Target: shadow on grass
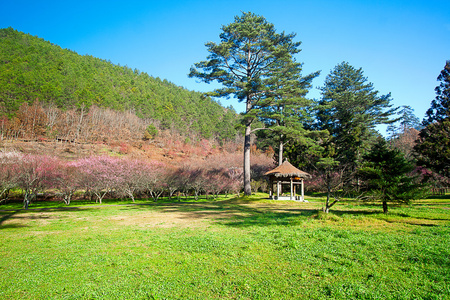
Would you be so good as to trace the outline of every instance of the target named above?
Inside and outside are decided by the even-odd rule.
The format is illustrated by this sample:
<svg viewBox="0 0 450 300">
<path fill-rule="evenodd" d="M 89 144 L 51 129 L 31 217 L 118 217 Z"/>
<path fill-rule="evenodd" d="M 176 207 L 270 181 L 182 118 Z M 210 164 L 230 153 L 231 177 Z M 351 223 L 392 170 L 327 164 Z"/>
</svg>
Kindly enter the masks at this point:
<svg viewBox="0 0 450 300">
<path fill-rule="evenodd" d="M 15 225 L 7 224 L 1 225 L 7 221 L 17 219 L 18 223 L 22 223 L 19 219 L 45 218 L 45 215 L 32 214 L 28 215 L 23 212 L 39 212 L 70 211 L 100 209 L 111 207 L 121 207 L 120 210 L 147 211 L 152 211 L 160 213 L 175 214 L 175 218 L 187 220 L 209 220 L 216 224 L 234 227 L 267 226 L 278 225 L 293 226 L 309 220 L 331 220 L 335 218 L 342 220 L 349 216 L 361 216 L 384 221 L 390 223 L 399 223 L 423 226 L 439 226 L 435 221 L 443 221 L 443 219 L 433 219 L 425 217 L 417 217 L 401 212 L 392 212 L 387 215 L 382 214 L 381 205 L 363 205 L 356 207 L 346 207 L 346 205 L 332 209 L 328 217 L 320 213 L 321 210 L 317 203 L 300 203 L 271 201 L 260 198 L 248 198 L 243 197 L 224 200 L 214 201 L 215 200 L 196 202 L 150 202 L 115 204 L 106 204 L 93 206 L 36 208 L 31 208 L 27 210 L 0 211 L 0 229 L 9 226 L 25 227 L 27 225 Z"/>
<path fill-rule="evenodd" d="M 148 209 L 162 213 L 175 213 L 179 214 L 177 218 L 189 220 L 208 219 L 216 224 L 234 227 L 267 226 L 277 225 L 290 226 L 295 226 L 305 221 L 318 218 L 318 213 L 320 209 L 312 208 L 305 203 L 306 207 L 302 207 L 302 204 L 296 205 L 283 205 L 276 205 L 279 203 L 261 201 L 237 199 L 211 202 L 200 202 L 155 203 L 147 204 Z M 369 210 L 334 210 L 329 214 L 341 217 L 348 215 L 375 215 L 380 213 L 379 211 Z M 131 205 L 125 208 L 131 210 L 142 210 L 143 204 L 139 205 Z"/>
<path fill-rule="evenodd" d="M 54 207 L 52 208 L 31 208 L 27 210 L 26 209 L 14 210 L 8 210 L 0 211 L 0 229 L 17 228 L 21 228 L 30 227 L 27 225 L 22 223 L 23 221 L 28 220 L 33 220 L 52 219 L 52 217 L 48 215 L 37 214 L 35 213 L 43 212 L 66 211 L 74 211 L 87 210 L 90 208 L 76 207 Z M 4 224 L 5 222 L 9 222 L 12 221 L 16 221 L 20 222 L 12 224 L 13 223 Z M 57 216 L 60 218 L 62 216 Z"/>
<path fill-rule="evenodd" d="M 15 228 L 17 228 L 28 227 L 28 226 L 21 224 L 11 224 L 3 225 L 3 223 L 11 219 L 17 219 L 13 217 L 20 211 L 13 211 L 11 212 L 5 213 L 1 215 L 0 220 L 0 229 Z"/>
<path fill-rule="evenodd" d="M 253 206 L 248 205 L 256 202 L 253 200 L 239 200 L 233 199 L 231 200 L 204 202 L 188 202 L 166 203 L 155 203 L 147 204 L 148 209 L 162 213 L 176 213 L 178 218 L 187 220 L 208 219 L 218 224 L 237 227 L 258 226 L 283 225 L 296 225 L 301 219 L 305 219 L 317 213 L 317 209 L 303 209 L 296 207 L 289 208 L 279 207 L 275 205 L 268 205 L 261 203 L 261 205 Z M 127 210 L 143 210 L 144 204 L 139 205 L 131 205 L 126 207 Z"/>
</svg>

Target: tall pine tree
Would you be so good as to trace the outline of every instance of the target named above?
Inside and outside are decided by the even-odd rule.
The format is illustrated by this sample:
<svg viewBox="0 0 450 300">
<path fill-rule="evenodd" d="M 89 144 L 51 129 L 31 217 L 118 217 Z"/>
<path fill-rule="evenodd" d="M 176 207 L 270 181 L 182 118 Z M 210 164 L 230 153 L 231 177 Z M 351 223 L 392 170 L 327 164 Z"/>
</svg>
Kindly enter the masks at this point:
<svg viewBox="0 0 450 300">
<path fill-rule="evenodd" d="M 440 83 L 435 89 L 436 94 L 436 98 L 431 102 L 431 107 L 427 110 L 425 119 L 423 121 L 423 125 L 426 126 L 436 121 L 441 121 L 446 118 L 450 117 L 450 60 L 447 60 L 443 70 L 441 72 L 437 79 Z"/>
<path fill-rule="evenodd" d="M 308 137 L 309 132 L 304 126 L 305 119 L 308 119 L 308 110 L 312 105 L 312 100 L 306 98 L 306 95 L 312 86 L 312 80 L 318 76 L 320 72 L 315 72 L 306 76 L 301 76 L 301 64 L 295 63 L 285 68 L 284 76 L 275 81 L 272 85 L 271 101 L 271 105 L 262 109 L 260 117 L 269 131 L 265 131 L 262 136 L 271 144 L 278 149 L 278 161 L 280 166 L 283 161 L 283 154 L 285 145 L 294 141 L 303 145 L 308 145 L 314 142 Z"/>
<path fill-rule="evenodd" d="M 243 120 L 245 128 L 244 153 L 244 194 L 251 195 L 250 174 L 250 137 L 253 131 L 252 124 L 259 116 L 262 109 L 271 105 L 272 101 L 272 86 L 283 78 L 287 66 L 295 62 L 294 55 L 299 52 L 300 42 L 294 42 L 295 34 L 277 33 L 273 24 L 269 23 L 264 17 L 245 12 L 240 16 L 236 16 L 234 22 L 222 27 L 219 44 L 212 42 L 205 44 L 209 53 L 207 60 L 194 64 L 190 71 L 189 76 L 198 78 L 207 83 L 214 81 L 218 82 L 224 86 L 208 94 L 217 97 L 226 97 L 233 95 L 240 101 L 245 103 L 245 110 Z"/>
<path fill-rule="evenodd" d="M 349 166 L 348 170 L 351 172 L 357 169 L 358 162 L 371 139 L 375 135 L 375 127 L 380 124 L 388 124 L 396 121 L 389 118 L 398 110 L 392 107 L 390 94 L 385 95 L 381 95 L 365 77 L 361 68 L 357 69 L 346 62 L 342 62 L 336 66 L 326 78 L 324 86 L 321 88 L 322 98 L 319 100 L 317 108 L 317 128 L 323 130 L 327 130 L 332 138 L 328 141 L 334 145 L 335 151 L 333 159 Z"/>
<path fill-rule="evenodd" d="M 418 139 L 414 148 L 419 165 L 425 166 L 450 179 L 450 60 L 447 60 L 444 68 L 441 72 L 437 79 L 441 83 L 435 88 L 436 94 L 436 98 L 431 102 L 431 106 L 426 113 L 423 123 L 426 127 L 421 130 Z"/>
</svg>

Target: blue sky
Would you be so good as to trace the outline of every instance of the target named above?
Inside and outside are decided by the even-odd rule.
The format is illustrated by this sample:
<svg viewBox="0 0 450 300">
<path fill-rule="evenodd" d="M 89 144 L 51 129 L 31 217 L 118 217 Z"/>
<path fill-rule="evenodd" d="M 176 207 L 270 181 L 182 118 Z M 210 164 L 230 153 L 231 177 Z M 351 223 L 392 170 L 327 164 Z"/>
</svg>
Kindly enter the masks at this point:
<svg viewBox="0 0 450 300">
<path fill-rule="evenodd" d="M 322 86 L 326 75 L 339 63 L 346 61 L 356 68 L 362 68 L 366 77 L 381 94 L 392 93 L 394 106 L 410 105 L 421 120 L 435 97 L 436 78 L 450 57 L 450 0 L 402 1 L 395 0 L 363 1 L 305 1 L 299 0 L 217 1 L 213 0 L 161 1 L 40 1 L 0 0 L 0 28 L 10 27 L 39 37 L 83 55 L 87 54 L 146 72 L 152 76 L 167 80 L 191 90 L 202 91 L 212 90 L 215 86 L 204 84 L 187 77 L 190 68 L 194 63 L 205 59 L 208 54 L 204 45 L 208 41 L 218 42 L 221 26 L 231 23 L 243 11 L 262 15 L 280 31 L 297 34 L 296 40 L 302 42 L 301 51 L 296 60 L 304 63 L 304 75 L 320 69 L 321 75 L 313 81 L 314 87 L 308 95 L 312 98 L 320 97 L 317 87 Z M 220 99 L 223 106 L 233 105 L 237 111 L 243 110 L 243 105 L 233 100 Z"/>
</svg>

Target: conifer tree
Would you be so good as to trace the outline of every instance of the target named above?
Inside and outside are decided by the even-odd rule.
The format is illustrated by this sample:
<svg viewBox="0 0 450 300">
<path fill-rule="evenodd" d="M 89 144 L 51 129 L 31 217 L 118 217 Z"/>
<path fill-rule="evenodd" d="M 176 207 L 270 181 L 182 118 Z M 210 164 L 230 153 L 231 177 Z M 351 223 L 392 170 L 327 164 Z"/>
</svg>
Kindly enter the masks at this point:
<svg viewBox="0 0 450 300">
<path fill-rule="evenodd" d="M 450 117 L 450 60 L 446 60 L 446 64 L 437 79 L 441 83 L 435 88 L 436 94 L 436 98 L 431 102 L 431 106 L 426 113 L 426 117 L 423 121 L 423 125 L 426 126 L 436 121 L 440 121 L 446 118 Z"/>
<path fill-rule="evenodd" d="M 266 127 L 271 130 L 264 135 L 271 140 L 269 141 L 278 143 L 278 164 L 281 165 L 283 161 L 284 146 L 290 142 L 294 141 L 303 145 L 311 144 L 313 141 L 308 137 L 309 131 L 304 128 L 304 121 L 308 118 L 307 113 L 308 108 L 312 105 L 312 100 L 305 98 L 312 85 L 312 80 L 318 76 L 320 72 L 315 72 L 304 77 L 301 74 L 301 64 L 297 63 L 287 67 L 282 80 L 274 81 L 272 89 L 272 101 L 271 105 L 263 109 L 259 118 L 264 121 Z"/>
<path fill-rule="evenodd" d="M 374 200 L 381 200 L 384 214 L 388 212 L 388 202 L 393 202 L 408 203 L 412 200 L 418 198 L 423 194 L 419 184 L 415 184 L 415 178 L 409 174 L 414 168 L 414 165 L 405 158 L 401 151 L 394 149 L 390 149 L 384 139 L 380 138 L 371 150 L 365 157 L 365 164 L 357 171 L 364 181 L 364 188 Z"/>
<path fill-rule="evenodd" d="M 242 122 L 245 127 L 244 156 L 244 194 L 251 195 L 250 176 L 250 137 L 255 128 L 252 129 L 252 125 L 258 118 L 263 108 L 271 106 L 273 99 L 273 88 L 276 83 L 282 81 L 286 67 L 295 62 L 294 55 L 299 52 L 300 42 L 294 42 L 295 34 L 277 33 L 273 24 L 269 23 L 264 17 L 245 12 L 240 16 L 236 16 L 234 22 L 222 27 L 219 44 L 212 42 L 205 44 L 209 53 L 207 60 L 194 64 L 190 71 L 189 76 L 198 78 L 207 83 L 214 81 L 218 82 L 224 86 L 208 94 L 217 97 L 226 97 L 233 95 L 240 101 L 245 103 L 245 110 Z"/>
<path fill-rule="evenodd" d="M 450 60 L 447 60 L 444 68 L 441 72 L 437 79 L 441 83 L 435 88 L 436 94 L 436 98 L 432 101 L 431 106 L 426 113 L 426 117 L 422 122 L 426 127 L 421 130 L 418 139 L 414 148 L 419 165 L 425 166 L 450 179 Z"/>
<path fill-rule="evenodd" d="M 394 114 L 397 109 L 392 107 L 390 94 L 385 95 L 381 95 L 365 77 L 361 68 L 357 69 L 346 62 L 342 62 L 336 66 L 326 78 L 324 86 L 321 88 L 322 96 L 318 103 L 317 118 L 318 120 L 317 125 L 318 129 L 327 130 L 331 137 L 330 141 L 334 146 L 335 151 L 333 159 L 349 166 L 348 171 L 351 172 L 355 170 L 363 154 L 364 149 L 368 148 L 367 144 L 376 136 L 375 126 L 381 124 L 388 124 L 397 120 L 390 120 L 390 116 Z"/>
</svg>

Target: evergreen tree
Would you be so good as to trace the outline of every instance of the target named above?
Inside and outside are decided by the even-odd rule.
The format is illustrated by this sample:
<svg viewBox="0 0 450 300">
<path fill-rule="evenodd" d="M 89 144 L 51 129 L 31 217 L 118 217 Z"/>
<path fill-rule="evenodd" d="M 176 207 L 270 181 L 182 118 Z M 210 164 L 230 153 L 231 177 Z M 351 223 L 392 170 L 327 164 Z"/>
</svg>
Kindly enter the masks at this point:
<svg viewBox="0 0 450 300">
<path fill-rule="evenodd" d="M 393 147 L 399 150 L 404 154 L 407 159 L 411 160 L 413 157 L 413 149 L 415 142 L 419 135 L 419 131 L 423 128 L 418 117 L 413 114 L 414 110 L 409 106 L 402 106 L 398 114 L 399 119 L 396 123 L 390 124 L 387 128 L 387 130 L 390 134 L 389 140 L 389 144 Z"/>
<path fill-rule="evenodd" d="M 381 200 L 384 214 L 388 212 L 388 202 L 393 202 L 408 203 L 412 200 L 418 198 L 422 195 L 422 191 L 419 185 L 415 183 L 415 178 L 409 174 L 414 169 L 414 165 L 406 159 L 400 151 L 396 149 L 390 149 L 384 139 L 380 138 L 371 150 L 365 157 L 365 164 L 357 171 L 364 181 L 363 189 L 369 193 L 371 199 Z"/>
<path fill-rule="evenodd" d="M 398 114 L 400 119 L 396 122 L 391 124 L 387 127 L 387 131 L 390 132 L 391 138 L 395 138 L 412 128 L 416 130 L 420 130 L 423 128 L 420 123 L 420 119 L 414 115 L 414 110 L 409 106 L 402 106 L 399 110 Z"/>
<path fill-rule="evenodd" d="M 321 88 L 322 98 L 319 100 L 317 108 L 317 128 L 321 130 L 327 130 L 331 137 L 329 143 L 333 144 L 335 150 L 333 159 L 341 164 L 349 166 L 347 169 L 350 174 L 355 170 L 365 150 L 369 148 L 369 143 L 377 135 L 375 131 L 375 126 L 381 124 L 388 124 L 397 120 L 390 120 L 389 117 L 395 113 L 397 109 L 392 109 L 390 94 L 384 95 L 380 95 L 374 88 L 364 75 L 362 69 L 356 69 L 346 62 L 337 65 L 326 78 L 324 86 Z"/>
<path fill-rule="evenodd" d="M 312 85 L 312 80 L 319 75 L 318 71 L 304 77 L 301 76 L 301 64 L 296 63 L 286 70 L 283 77 L 272 85 L 272 103 L 269 107 L 263 108 L 260 117 L 269 131 L 265 131 L 264 138 L 271 144 L 276 143 L 278 146 L 278 161 L 280 166 L 283 161 L 283 156 L 284 146 L 288 143 L 294 141 L 303 145 L 311 144 L 313 141 L 308 137 L 309 131 L 303 127 L 306 118 L 308 118 L 308 113 L 307 109 L 312 105 L 312 101 L 305 97 Z"/>
<path fill-rule="evenodd" d="M 272 86 L 283 78 L 285 68 L 295 61 L 293 55 L 299 52 L 300 42 L 294 42 L 295 34 L 277 33 L 273 24 L 269 23 L 264 17 L 245 12 L 240 16 L 236 16 L 234 22 L 222 27 L 219 44 L 212 42 L 206 44 L 207 49 L 210 54 L 205 61 L 201 61 L 191 68 L 189 76 L 198 78 L 207 83 L 214 81 L 221 83 L 223 87 L 208 94 L 217 97 L 225 97 L 233 95 L 240 101 L 246 104 L 243 119 L 243 124 L 245 128 L 244 155 L 244 194 L 251 195 L 250 174 L 250 137 L 252 133 L 252 123 L 257 120 L 262 108 L 270 106 L 272 99 Z"/>
<path fill-rule="evenodd" d="M 441 72 L 437 79 L 440 83 L 435 89 L 436 93 L 436 97 L 431 103 L 431 107 L 427 111 L 423 123 L 426 127 L 421 130 L 419 137 L 414 148 L 419 165 L 425 166 L 450 179 L 450 60 L 447 60 L 444 68 Z"/>
<path fill-rule="evenodd" d="M 414 148 L 418 165 L 427 167 L 438 173 L 450 179 L 450 117 L 430 124 L 420 131 L 419 137 Z"/>
<path fill-rule="evenodd" d="M 436 121 L 440 121 L 446 118 L 450 117 L 450 60 L 447 60 L 444 68 L 436 79 L 441 83 L 435 88 L 436 93 L 436 97 L 431 103 L 431 107 L 427 110 L 425 119 L 423 121 L 423 125 L 426 126 Z"/>
</svg>

